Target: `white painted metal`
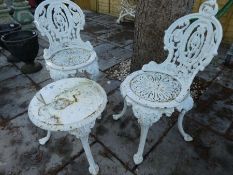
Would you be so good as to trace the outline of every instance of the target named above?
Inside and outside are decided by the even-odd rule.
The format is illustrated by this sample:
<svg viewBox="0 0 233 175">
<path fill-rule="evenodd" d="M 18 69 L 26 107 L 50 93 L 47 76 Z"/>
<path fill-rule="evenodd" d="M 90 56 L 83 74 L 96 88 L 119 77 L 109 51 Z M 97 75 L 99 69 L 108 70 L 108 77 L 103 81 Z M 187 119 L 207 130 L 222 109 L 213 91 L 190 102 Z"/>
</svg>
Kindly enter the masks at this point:
<svg viewBox="0 0 233 175">
<path fill-rule="evenodd" d="M 29 117 L 32 122 L 38 127 L 47 131 L 47 136 L 39 140 L 39 143 L 43 145 L 49 140 L 52 131 L 66 131 L 80 139 L 83 145 L 88 161 L 90 165 L 89 169 L 90 173 L 94 175 L 98 174 L 99 168 L 97 164 L 95 163 L 92 155 L 90 149 L 88 142 L 88 137 L 91 131 L 94 126 L 96 119 L 101 116 L 101 114 L 105 108 L 107 103 L 107 97 L 105 92 L 102 87 L 93 81 L 83 78 L 70 78 L 57 81 L 48 85 L 40 90 L 34 97 L 30 103 L 28 110 Z"/>
<path fill-rule="evenodd" d="M 193 105 L 193 100 L 190 94 L 190 87 L 193 80 L 197 73 L 203 70 L 211 61 L 214 56 L 217 55 L 217 51 L 222 38 L 222 29 L 221 25 L 215 16 L 218 10 L 218 6 L 215 0 L 208 0 L 201 5 L 199 12 L 185 16 L 179 19 L 172 24 L 165 33 L 164 44 L 165 42 L 165 48 L 169 53 L 168 57 L 161 65 L 153 61 L 143 66 L 142 70 L 136 71 L 128 76 L 121 85 L 121 93 L 125 101 L 124 109 L 120 114 L 112 116 L 117 120 L 124 115 L 127 105 L 132 106 L 133 112 L 138 121 L 141 126 L 141 135 L 139 147 L 137 154 L 134 155 L 134 162 L 139 165 L 143 160 L 143 151 L 148 130 L 151 125 L 156 122 L 164 115 L 170 117 L 176 108 L 180 113 L 178 123 L 179 130 L 185 141 L 192 141 L 192 137 L 185 132 L 182 125 L 184 116 L 186 112 L 192 109 Z"/>
<path fill-rule="evenodd" d="M 40 32 L 42 36 L 46 36 L 48 39 L 50 44 L 48 49 L 44 49 L 44 58 L 46 62 L 46 68 L 50 71 L 50 75 L 53 80 L 57 80 L 65 78 L 80 76 L 83 74 L 87 75 L 90 78 L 97 78 L 99 71 L 98 62 L 96 53 L 93 48 L 89 41 L 83 42 L 80 36 L 80 30 L 84 30 L 83 29 L 85 22 L 85 17 L 81 9 L 73 2 L 69 0 L 46 0 L 41 3 L 36 9 L 34 17 L 36 26 Z"/>
<path fill-rule="evenodd" d="M 135 1 L 131 2 L 133 0 L 122 0 L 121 3 L 121 10 L 118 18 L 117 21 L 118 24 L 123 20 L 125 16 L 130 16 L 134 18 L 135 18 L 136 8 L 136 1 L 134 0 Z"/>
</svg>

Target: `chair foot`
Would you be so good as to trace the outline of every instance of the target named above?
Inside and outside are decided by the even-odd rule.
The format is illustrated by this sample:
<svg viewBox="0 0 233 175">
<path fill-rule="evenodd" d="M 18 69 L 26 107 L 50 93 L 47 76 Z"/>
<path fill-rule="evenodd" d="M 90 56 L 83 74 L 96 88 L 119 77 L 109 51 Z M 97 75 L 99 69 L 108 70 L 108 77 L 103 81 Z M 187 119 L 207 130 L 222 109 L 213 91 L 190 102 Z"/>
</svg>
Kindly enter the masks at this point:
<svg viewBox="0 0 233 175">
<path fill-rule="evenodd" d="M 51 136 L 51 131 L 47 131 L 47 133 L 46 137 L 39 139 L 39 143 L 42 145 L 45 145 L 47 143 Z"/>
<path fill-rule="evenodd" d="M 121 22 L 123 11 L 121 11 L 117 20 L 116 21 L 117 24 L 120 24 Z"/>
<path fill-rule="evenodd" d="M 183 126 L 183 122 L 184 116 L 186 112 L 185 110 L 182 110 L 178 118 L 178 127 L 179 131 L 183 137 L 185 141 L 189 142 L 194 140 L 193 139 L 189 134 L 188 134 L 184 131 Z"/>
<path fill-rule="evenodd" d="M 141 162 L 142 164 L 143 158 L 143 154 L 145 145 L 148 132 L 150 125 L 146 125 L 142 123 L 140 123 L 141 130 L 140 141 L 138 149 L 138 151 L 134 156 L 133 158 L 136 165 L 140 164 Z"/>
<path fill-rule="evenodd" d="M 127 103 L 125 99 L 124 101 L 124 106 L 122 112 L 119 114 L 117 114 L 113 115 L 113 119 L 116 120 L 117 120 L 122 117 L 125 113 L 127 109 Z"/>
<path fill-rule="evenodd" d="M 186 134 L 183 136 L 185 141 L 188 142 L 193 141 L 193 138 L 188 134 Z"/>
<path fill-rule="evenodd" d="M 87 135 L 80 138 L 85 152 L 86 154 L 87 159 L 89 163 L 89 172 L 93 175 L 97 175 L 99 171 L 99 167 L 98 166 L 95 162 L 93 158 L 93 156 L 91 152 L 89 143 L 88 142 L 88 135 L 90 134 Z"/>
<path fill-rule="evenodd" d="M 96 163 L 95 167 L 90 166 L 89 168 L 89 172 L 93 175 L 97 175 L 99 171 L 99 167 Z"/>
<path fill-rule="evenodd" d="M 135 164 L 138 165 L 142 163 L 143 161 L 143 156 L 138 154 L 134 154 L 133 159 Z"/>
<path fill-rule="evenodd" d="M 116 21 L 117 24 L 120 24 L 121 22 L 120 18 L 119 20 L 118 18 Z"/>
</svg>

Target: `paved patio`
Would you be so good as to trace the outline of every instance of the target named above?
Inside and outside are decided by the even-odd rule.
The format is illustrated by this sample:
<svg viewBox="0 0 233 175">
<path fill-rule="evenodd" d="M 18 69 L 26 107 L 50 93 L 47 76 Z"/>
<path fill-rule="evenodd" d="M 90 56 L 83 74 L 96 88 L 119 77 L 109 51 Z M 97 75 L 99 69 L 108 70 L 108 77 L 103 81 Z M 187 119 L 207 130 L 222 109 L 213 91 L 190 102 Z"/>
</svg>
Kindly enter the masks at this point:
<svg viewBox="0 0 233 175">
<path fill-rule="evenodd" d="M 90 138 L 91 147 L 94 157 L 100 168 L 100 175 L 232 175 L 233 169 L 233 71 L 223 65 L 227 46 L 222 45 L 218 55 L 205 70 L 198 75 L 192 87 L 192 93 L 196 102 L 195 107 L 186 115 L 185 128 L 194 138 L 193 142 L 184 142 L 177 129 L 177 113 L 170 118 L 163 118 L 157 123 L 152 126 L 149 132 L 145 149 L 144 163 L 136 167 L 132 159 L 138 148 L 140 129 L 130 109 L 125 116 L 117 122 L 112 119 L 112 114 L 120 111 L 123 105 L 119 90 L 119 85 L 129 71 L 130 59 L 132 55 L 133 33 L 133 23 L 126 23 L 122 25 L 115 24 L 116 18 L 86 11 L 86 26 L 82 34 L 83 40 L 90 40 L 98 54 L 101 76 L 98 81 L 103 86 L 107 93 L 109 102 L 101 120 L 97 122 Z M 42 71 L 31 75 L 23 75 L 19 69 L 23 63 L 11 64 L 5 60 L 9 53 L 1 49 L 0 59 L 0 175 L 80 175 L 89 175 L 87 161 L 80 142 L 73 136 L 63 133 L 53 133 L 52 137 L 48 143 L 44 146 L 39 145 L 38 140 L 47 133 L 36 127 L 29 121 L 27 112 L 28 104 L 37 91 L 51 82 L 48 71 L 44 67 Z M 37 60 L 44 65 L 43 56 L 43 48 L 48 47 L 48 42 L 40 36 L 40 49 Z"/>
</svg>

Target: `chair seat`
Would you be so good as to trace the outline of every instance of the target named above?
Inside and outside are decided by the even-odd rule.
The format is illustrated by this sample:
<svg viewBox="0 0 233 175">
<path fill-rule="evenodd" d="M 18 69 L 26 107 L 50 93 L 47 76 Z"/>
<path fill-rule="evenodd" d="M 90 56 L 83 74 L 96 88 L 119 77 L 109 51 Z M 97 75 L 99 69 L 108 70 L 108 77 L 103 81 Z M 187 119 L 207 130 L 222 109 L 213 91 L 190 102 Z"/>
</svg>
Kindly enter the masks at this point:
<svg viewBox="0 0 233 175">
<path fill-rule="evenodd" d="M 50 62 L 55 65 L 59 67 L 77 67 L 91 63 L 95 58 L 92 56 L 94 52 L 86 49 L 80 48 L 67 48 L 62 50 L 61 50 L 57 52 L 50 58 L 49 62 Z"/>
<path fill-rule="evenodd" d="M 178 97 L 182 90 L 182 86 L 181 84 L 176 78 L 164 73 L 156 72 L 147 72 L 139 71 L 134 73 L 127 77 L 125 81 L 123 83 L 121 89 L 122 90 L 124 95 L 129 97 L 133 100 L 139 103 L 146 104 L 151 107 L 158 107 L 163 104 L 170 103 L 176 99 Z"/>
</svg>

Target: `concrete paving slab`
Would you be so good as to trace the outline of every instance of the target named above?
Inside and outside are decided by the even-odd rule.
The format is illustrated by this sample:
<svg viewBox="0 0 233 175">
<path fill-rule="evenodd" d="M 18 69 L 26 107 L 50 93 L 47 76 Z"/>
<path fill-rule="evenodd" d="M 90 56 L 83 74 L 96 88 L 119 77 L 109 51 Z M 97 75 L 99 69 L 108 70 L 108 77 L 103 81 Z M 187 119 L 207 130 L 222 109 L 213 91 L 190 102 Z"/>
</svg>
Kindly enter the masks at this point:
<svg viewBox="0 0 233 175">
<path fill-rule="evenodd" d="M 97 164 L 99 165 L 100 171 L 98 174 L 99 175 L 134 175 L 124 167 L 110 152 L 100 145 L 101 144 L 95 143 L 91 148 L 93 155 L 94 158 Z M 89 166 L 88 162 L 87 162 L 85 154 L 83 153 L 81 156 L 73 161 L 60 172 L 56 175 L 86 175 L 90 174 L 88 170 Z"/>
<path fill-rule="evenodd" d="M 44 48 L 41 46 L 40 45 L 39 50 L 37 56 L 38 57 L 43 57 L 44 52 Z"/>
<path fill-rule="evenodd" d="M 221 71 L 223 69 L 223 65 L 224 61 L 221 57 L 218 56 L 214 58 L 213 59 L 209 65 L 203 70 L 205 71 L 201 71 L 196 75 L 199 77 L 209 82 L 213 81 Z"/>
<path fill-rule="evenodd" d="M 45 131 L 42 130 L 33 125 L 29 119 L 27 112 L 23 115 L 18 117 L 10 122 L 4 126 L 0 126 L 0 138 L 2 139 L 0 143 L 0 149 L 5 151 L 0 152 L 0 174 L 10 174 L 35 175 L 48 174 L 58 167 L 63 166 L 63 164 L 69 162 L 73 157 L 77 156 L 81 152 L 82 148 L 81 144 L 75 137 L 64 132 L 57 132 L 53 133 L 48 143 L 43 146 L 39 145 L 38 140 L 46 135 Z M 90 137 L 90 144 L 95 140 Z"/>
<path fill-rule="evenodd" d="M 233 70 L 225 67 L 224 68 L 220 75 L 216 78 L 215 82 L 216 82 L 227 88 L 229 88 L 233 89 Z"/>
<path fill-rule="evenodd" d="M 228 88 L 224 88 L 224 87 L 216 83 L 213 83 L 206 91 L 201 97 L 197 104 L 196 103 L 196 107 L 192 109 L 188 115 L 189 116 L 200 123 L 209 127 L 218 132 L 223 134 L 227 131 L 230 126 L 233 119 L 233 90 Z"/>
<path fill-rule="evenodd" d="M 104 15 L 102 15 L 91 19 L 94 21 L 99 23 L 108 25 L 112 25 L 116 24 L 117 17 L 106 15 L 102 14 Z"/>
<path fill-rule="evenodd" d="M 85 15 L 85 20 L 87 20 L 85 21 L 90 20 L 101 17 L 102 16 L 107 16 L 105 14 L 97 13 L 93 11 L 87 10 L 83 10 L 83 11 Z"/>
<path fill-rule="evenodd" d="M 38 41 L 40 46 L 44 49 L 44 48 L 48 48 L 49 47 L 49 43 L 47 38 L 45 37 L 41 38 L 39 38 Z"/>
<path fill-rule="evenodd" d="M 179 133 L 176 127 L 174 127 L 157 147 L 153 150 L 145 161 L 140 165 L 136 171 L 138 175 L 191 175 L 228 175 L 232 174 L 233 170 L 232 161 L 233 163 L 233 142 L 227 140 L 222 137 L 218 136 L 211 132 L 193 123 L 189 122 L 189 131 L 194 137 L 194 142 L 185 142 L 179 135 Z"/>
<path fill-rule="evenodd" d="M 96 46 L 104 43 L 105 42 L 97 38 L 97 36 L 85 34 L 85 32 L 81 32 L 81 38 L 85 43 L 85 41 L 89 41 L 94 48 Z"/>
<path fill-rule="evenodd" d="M 41 89 L 42 88 L 49 84 L 53 82 L 53 80 L 51 78 L 47 80 L 43 82 L 42 81 L 39 85 Z"/>
<path fill-rule="evenodd" d="M 129 31 L 134 32 L 134 23 L 132 22 L 125 22 L 118 24 L 116 23 L 112 25 L 108 25 L 112 28 L 117 29 L 118 32 L 123 31 Z"/>
<path fill-rule="evenodd" d="M 109 96 L 108 106 L 107 104 L 106 110 L 103 114 L 102 119 L 97 121 L 95 128 L 95 132 L 92 133 L 98 138 L 96 139 L 103 143 L 114 153 L 127 165 L 132 169 L 134 165 L 133 160 L 133 155 L 137 152 L 139 141 L 140 133 L 140 129 L 136 119 L 133 115 L 130 107 L 124 117 L 117 121 L 113 120 L 112 115 L 118 113 L 122 110 L 123 100 L 121 97 L 120 92 L 117 90 L 116 92 Z M 145 148 L 145 155 L 149 151 L 154 144 L 158 142 L 159 138 L 165 133 L 174 122 L 172 119 L 163 118 L 151 127 L 148 135 L 147 142 Z"/>
<path fill-rule="evenodd" d="M 116 89 L 119 88 L 121 82 L 117 80 L 111 80 L 107 79 L 105 74 L 104 73 L 100 73 L 100 75 L 98 79 L 95 81 L 100 85 L 102 86 L 107 94 L 110 93 Z M 53 80 L 51 79 L 49 79 L 39 84 L 40 87 L 42 88 L 49 84 L 53 82 Z"/>
<path fill-rule="evenodd" d="M 133 43 L 134 32 L 132 31 L 123 31 L 117 32 L 119 31 L 115 31 L 111 32 L 105 35 L 101 35 L 100 37 L 101 39 L 105 39 L 111 42 L 120 46 L 126 46 Z"/>
<path fill-rule="evenodd" d="M 119 87 L 121 83 L 121 82 L 117 80 L 113 80 L 112 78 L 112 80 L 108 79 L 105 73 L 100 72 L 100 74 L 97 80 L 96 79 L 97 83 L 98 83 L 102 86 L 107 94 L 113 91 L 118 88 L 119 88 Z"/>
<path fill-rule="evenodd" d="M 101 35 L 107 36 L 111 34 L 109 33 L 113 31 L 115 30 L 117 30 L 106 25 L 100 24 L 94 21 L 88 21 L 90 22 L 86 22 L 83 32 L 84 33 L 90 35 L 97 36 L 95 37 L 101 38 Z"/>
<path fill-rule="evenodd" d="M 6 125 L 1 125 L 0 130 L 1 130 L 0 135 L 1 140 L 0 145 L 0 149 L 2 150 L 0 154 L 0 174 L 22 174 L 27 173 L 32 170 L 35 175 L 39 175 L 39 171 L 34 168 L 39 165 L 43 166 L 46 165 L 42 162 L 48 157 L 45 154 L 43 158 L 41 157 L 42 153 L 39 150 L 39 146 L 37 140 L 36 140 L 38 136 L 36 130 L 28 120 L 27 113 L 11 121 Z"/>
<path fill-rule="evenodd" d="M 114 45 L 107 43 L 103 43 L 105 44 L 101 44 L 95 47 L 95 52 L 96 50 L 99 60 L 99 66 L 101 71 L 104 71 L 109 68 L 121 62 L 122 61 L 127 59 L 131 57 L 132 56 L 132 52 L 126 49 L 121 48 Z"/>
<path fill-rule="evenodd" d="M 40 71 L 32 74 L 28 74 L 28 75 L 35 83 L 39 83 L 38 84 L 47 80 L 50 79 L 50 75 L 48 70 L 46 69 L 45 62 L 44 60 L 37 60 L 37 62 L 41 63 L 43 67 Z"/>
<path fill-rule="evenodd" d="M 0 91 L 1 100 L 0 103 L 0 114 L 1 118 L 6 119 L 10 119 L 21 113 L 26 111 L 28 107 L 30 101 L 36 92 L 36 88 L 32 83 L 26 76 L 22 75 L 18 75 L 18 76 L 13 77 L 1 82 Z"/>
<path fill-rule="evenodd" d="M 18 75 L 22 73 L 14 66 L 10 65 L 7 66 L 1 67 L 0 68 L 0 76 L 1 74 L 0 79 L 0 81 L 3 81 L 4 80 Z"/>
<path fill-rule="evenodd" d="M 133 23 L 125 23 L 123 24 L 115 24 L 108 26 L 110 28 L 110 32 L 106 34 L 104 34 L 100 36 L 97 36 L 101 39 L 105 39 L 110 42 L 116 44 L 120 46 L 126 46 L 133 43 L 134 33 L 134 27 Z"/>
<path fill-rule="evenodd" d="M 131 50 L 132 52 L 133 48 L 133 44 L 128 44 L 130 45 L 125 46 L 125 49 Z"/>
<path fill-rule="evenodd" d="M 2 54 L 2 50 L 0 50 L 0 67 L 2 67 L 10 64 L 11 63 L 7 62 L 7 57 L 6 59 L 5 55 Z"/>
</svg>

